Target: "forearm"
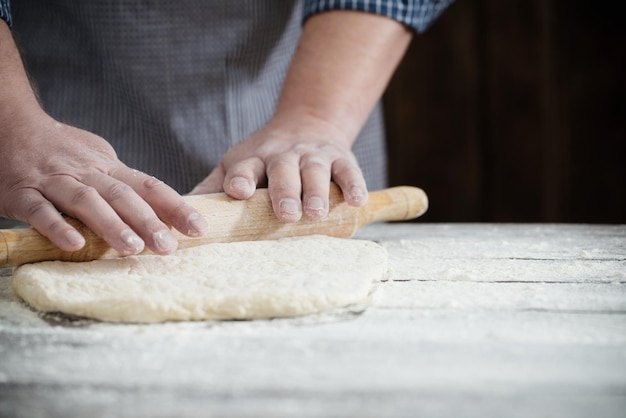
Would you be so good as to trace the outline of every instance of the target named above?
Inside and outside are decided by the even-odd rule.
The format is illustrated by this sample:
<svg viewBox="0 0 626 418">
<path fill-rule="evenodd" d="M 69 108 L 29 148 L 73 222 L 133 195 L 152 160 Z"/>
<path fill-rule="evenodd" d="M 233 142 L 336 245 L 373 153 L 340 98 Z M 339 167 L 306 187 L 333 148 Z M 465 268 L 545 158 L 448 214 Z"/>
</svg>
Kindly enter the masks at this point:
<svg viewBox="0 0 626 418">
<path fill-rule="evenodd" d="M 5 135 L 0 136 L 0 140 L 9 133 L 9 128 L 18 126 L 29 118 L 42 112 L 32 88 L 30 84 L 19 53 L 7 24 L 2 20 L 0 20 L 0 87 L 0 124 Z"/>
<path fill-rule="evenodd" d="M 204 234 L 208 228 L 204 219 L 171 188 L 150 176 L 127 167 L 118 160 L 114 150 L 104 139 L 92 133 L 57 122 L 42 110 L 31 87 L 18 52 L 7 25 L 0 20 L 0 120 L 0 216 L 21 220 L 30 224 L 64 251 L 76 251 L 86 243 L 79 232 L 62 218 L 59 211 L 81 220 L 122 255 L 137 254 L 146 246 L 158 254 L 172 253 L 178 244 L 164 221 L 172 225 L 185 234 L 195 236 Z"/>
<path fill-rule="evenodd" d="M 402 24 L 385 17 L 368 13 L 348 11 L 333 11 L 315 15 L 306 22 L 300 42 L 286 78 L 275 116 L 273 121 L 297 120 L 303 118 L 314 118 L 325 124 L 351 145 L 374 106 L 381 96 L 412 38 L 412 32 Z"/>
<path fill-rule="evenodd" d="M 330 180 L 338 184 L 349 204 L 359 206 L 367 202 L 367 186 L 351 147 L 356 137 L 384 90 L 394 70 L 401 59 L 412 37 L 411 31 L 398 22 L 382 16 L 353 11 L 334 11 L 317 14 L 306 22 L 297 50 L 291 63 L 275 113 L 267 125 L 226 153 L 212 173 L 192 191 L 197 194 L 223 190 L 231 196 L 242 199 L 250 197 L 259 183 L 267 182 L 276 216 L 286 222 L 298 221 L 303 212 L 312 219 L 323 219 L 329 211 L 328 195 Z"/>
</svg>

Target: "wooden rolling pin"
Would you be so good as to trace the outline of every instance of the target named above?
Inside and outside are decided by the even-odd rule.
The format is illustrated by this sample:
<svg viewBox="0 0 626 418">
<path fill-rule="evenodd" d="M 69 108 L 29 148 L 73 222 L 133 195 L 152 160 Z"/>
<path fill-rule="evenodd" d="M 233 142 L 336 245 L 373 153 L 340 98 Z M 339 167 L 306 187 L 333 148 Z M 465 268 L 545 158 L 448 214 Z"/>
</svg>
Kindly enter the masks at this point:
<svg viewBox="0 0 626 418">
<path fill-rule="evenodd" d="M 369 193 L 368 203 L 358 208 L 346 204 L 338 186 L 331 185 L 329 215 L 323 221 L 314 221 L 304 217 L 296 223 L 282 223 L 275 217 L 267 189 L 259 189 L 252 198 L 245 200 L 235 200 L 222 193 L 191 196 L 185 196 L 184 199 L 204 216 L 209 224 L 210 230 L 206 236 L 197 238 L 188 237 L 175 230 L 171 230 L 179 242 L 179 248 L 185 248 L 209 243 L 276 239 L 286 237 L 320 234 L 345 238 L 349 238 L 363 225 L 381 221 L 396 221 L 413 219 L 423 214 L 428 206 L 428 199 L 423 190 L 415 187 L 401 186 Z M 73 252 L 62 251 L 56 247 L 46 238 L 32 228 L 0 230 L 0 267 L 11 267 L 33 262 L 53 260 L 76 261 L 87 261 L 98 259 L 120 257 L 119 253 L 111 248 L 106 242 L 77 220 L 70 218 L 66 219 L 86 238 L 86 244 L 81 250 Z M 148 249 L 143 253 L 151 253 Z"/>
</svg>

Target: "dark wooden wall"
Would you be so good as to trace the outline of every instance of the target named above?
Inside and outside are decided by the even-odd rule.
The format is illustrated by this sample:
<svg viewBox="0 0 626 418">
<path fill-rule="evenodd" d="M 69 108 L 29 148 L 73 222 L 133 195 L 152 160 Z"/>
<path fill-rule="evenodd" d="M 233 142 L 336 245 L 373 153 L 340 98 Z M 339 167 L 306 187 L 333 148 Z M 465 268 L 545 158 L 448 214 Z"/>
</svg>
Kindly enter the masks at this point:
<svg viewBox="0 0 626 418">
<path fill-rule="evenodd" d="M 619 2 L 600 2 L 552 0 L 457 0 L 426 33 L 415 38 L 385 96 L 391 183 L 418 185 L 429 194 L 431 206 L 422 221 L 562 222 L 626 223 L 626 26 L 618 9 Z"/>
</svg>

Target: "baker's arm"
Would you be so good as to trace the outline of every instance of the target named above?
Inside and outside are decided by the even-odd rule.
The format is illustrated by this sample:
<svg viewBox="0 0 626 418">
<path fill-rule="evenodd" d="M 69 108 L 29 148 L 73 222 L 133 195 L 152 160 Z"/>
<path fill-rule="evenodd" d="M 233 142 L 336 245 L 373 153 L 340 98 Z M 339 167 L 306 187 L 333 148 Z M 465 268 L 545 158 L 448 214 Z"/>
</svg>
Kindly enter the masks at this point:
<svg viewBox="0 0 626 418">
<path fill-rule="evenodd" d="M 394 70 L 401 59 L 412 37 L 412 31 L 402 23 L 384 16 L 356 11 L 331 11 L 314 15 L 304 24 L 302 36 L 287 75 L 275 114 L 266 126 L 226 153 L 217 167 L 192 193 L 205 193 L 223 190 L 233 197 L 245 199 L 253 194 L 256 185 L 267 181 L 274 209 L 280 220 L 297 221 L 304 211 L 310 217 L 320 219 L 328 214 L 328 191 L 331 178 L 340 186 L 348 203 L 357 206 L 366 203 L 367 193 L 365 181 L 351 149 L 352 145 L 374 106 L 381 96 Z"/>
<path fill-rule="evenodd" d="M 91 133 L 58 122 L 42 110 L 31 87 L 8 25 L 4 20 L 0 22 L 0 216 L 27 222 L 63 250 L 76 251 L 84 246 L 84 239 L 75 229 L 63 220 L 60 211 L 79 219 L 120 253 L 128 255 L 138 253 L 146 246 L 158 254 L 172 253 L 177 247 L 177 241 L 160 218 L 170 223 L 183 233 L 190 235 L 203 235 L 208 228 L 204 219 L 173 190 L 161 182 L 143 173 L 131 169 L 120 162 L 111 146 L 103 139 Z"/>
</svg>

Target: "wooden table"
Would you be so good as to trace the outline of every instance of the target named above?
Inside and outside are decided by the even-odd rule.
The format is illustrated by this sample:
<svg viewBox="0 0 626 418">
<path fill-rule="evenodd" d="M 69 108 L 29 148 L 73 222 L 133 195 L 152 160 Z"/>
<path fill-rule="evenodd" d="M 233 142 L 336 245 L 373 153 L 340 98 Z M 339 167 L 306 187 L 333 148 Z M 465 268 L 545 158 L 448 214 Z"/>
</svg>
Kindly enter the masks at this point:
<svg viewBox="0 0 626 418">
<path fill-rule="evenodd" d="M 426 416 L 455 417 L 626 417 L 626 226 L 454 224 L 383 224 L 366 227 L 358 237 L 380 241 L 389 251 L 391 269 L 389 280 L 380 284 L 370 307 L 310 317 L 248 322 L 171 323 L 156 325 L 115 325 L 36 314 L 16 299 L 10 287 L 10 270 L 0 272 L 0 416 L 47 417 L 170 417 L 251 416 L 348 417 Z"/>
</svg>

